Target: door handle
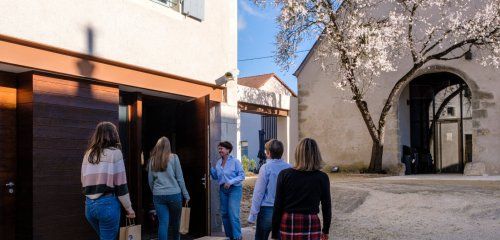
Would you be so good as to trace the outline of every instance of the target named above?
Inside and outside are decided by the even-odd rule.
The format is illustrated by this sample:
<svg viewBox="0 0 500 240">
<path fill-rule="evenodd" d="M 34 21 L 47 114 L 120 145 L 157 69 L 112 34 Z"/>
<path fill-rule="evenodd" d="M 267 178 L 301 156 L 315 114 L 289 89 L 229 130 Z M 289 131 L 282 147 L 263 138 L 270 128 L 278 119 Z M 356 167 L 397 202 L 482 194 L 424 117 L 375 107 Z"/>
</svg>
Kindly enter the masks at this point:
<svg viewBox="0 0 500 240">
<path fill-rule="evenodd" d="M 14 188 L 15 186 L 14 182 L 10 181 L 12 182 L 10 182 L 4 185 L 8 188 L 8 192 L 11 194 L 15 193 L 14 192 Z"/>
<path fill-rule="evenodd" d="M 207 183 L 206 178 L 206 174 L 203 174 L 205 175 L 201 178 L 202 184 L 204 187 L 205 189 L 206 187 L 206 181 Z"/>
</svg>

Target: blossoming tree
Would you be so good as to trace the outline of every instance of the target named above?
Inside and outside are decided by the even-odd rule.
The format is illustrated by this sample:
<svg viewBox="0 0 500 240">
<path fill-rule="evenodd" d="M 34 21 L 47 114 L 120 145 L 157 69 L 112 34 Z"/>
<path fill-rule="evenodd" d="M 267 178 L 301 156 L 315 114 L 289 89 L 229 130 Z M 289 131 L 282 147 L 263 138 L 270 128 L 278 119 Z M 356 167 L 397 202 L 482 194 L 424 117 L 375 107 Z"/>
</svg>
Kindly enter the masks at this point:
<svg viewBox="0 0 500 240">
<path fill-rule="evenodd" d="M 319 46 L 313 51 L 324 70 L 340 72 L 340 78 L 332 80 L 338 88 L 348 91 L 349 98 L 358 108 L 370 134 L 373 143 L 369 170 L 376 172 L 381 171 L 386 119 L 398 94 L 416 72 L 430 62 L 441 61 L 450 61 L 461 58 L 472 51 L 479 56 L 478 61 L 484 65 L 493 65 L 498 68 L 500 64 L 500 0 L 346 0 L 253 0 L 257 5 L 279 7 L 281 11 L 277 19 L 280 29 L 276 37 L 277 47 L 277 55 L 276 60 L 284 69 L 288 68 L 296 56 L 299 44 L 306 38 L 312 36 L 319 36 Z M 397 80 L 386 99 L 376 123 L 364 97 L 367 91 L 380 80 Z M 385 72 L 398 71 L 402 74 L 396 79 L 383 79 Z"/>
</svg>

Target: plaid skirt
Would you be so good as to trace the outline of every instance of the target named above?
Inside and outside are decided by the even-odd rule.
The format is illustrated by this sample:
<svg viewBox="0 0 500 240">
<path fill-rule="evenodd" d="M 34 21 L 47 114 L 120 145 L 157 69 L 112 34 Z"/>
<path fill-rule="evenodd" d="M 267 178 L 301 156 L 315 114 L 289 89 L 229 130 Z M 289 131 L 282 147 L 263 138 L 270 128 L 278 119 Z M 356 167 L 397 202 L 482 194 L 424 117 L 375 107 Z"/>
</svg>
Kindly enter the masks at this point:
<svg viewBox="0 0 500 240">
<path fill-rule="evenodd" d="M 287 213 L 285 212 L 282 217 L 281 221 L 280 232 L 281 240 L 319 240 L 321 237 L 321 224 L 319 219 L 316 214 L 309 214 Z"/>
</svg>

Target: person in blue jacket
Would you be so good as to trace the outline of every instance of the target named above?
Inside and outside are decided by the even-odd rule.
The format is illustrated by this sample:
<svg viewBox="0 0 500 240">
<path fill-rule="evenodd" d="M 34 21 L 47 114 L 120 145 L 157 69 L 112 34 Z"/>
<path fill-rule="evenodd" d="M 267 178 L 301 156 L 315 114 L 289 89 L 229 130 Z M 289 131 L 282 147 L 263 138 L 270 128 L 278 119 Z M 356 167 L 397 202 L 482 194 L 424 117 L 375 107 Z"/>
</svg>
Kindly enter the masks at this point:
<svg viewBox="0 0 500 240">
<path fill-rule="evenodd" d="M 230 142 L 224 141 L 218 144 L 218 151 L 221 157 L 212 168 L 211 166 L 210 173 L 212 178 L 218 182 L 219 186 L 220 210 L 223 224 L 226 236 L 231 239 L 241 239 L 240 212 L 240 205 L 242 197 L 242 183 L 246 177 L 240 161 L 230 155 L 233 148 Z"/>
<path fill-rule="evenodd" d="M 277 180 L 279 173 L 283 170 L 292 167 L 281 158 L 284 151 L 284 147 L 283 143 L 275 139 L 270 139 L 265 145 L 265 153 L 267 160 L 265 164 L 260 169 L 253 193 L 252 204 L 248 220 L 249 223 L 256 223 L 255 240 L 266 240 L 268 239 L 272 229 L 272 220 Z"/>
</svg>

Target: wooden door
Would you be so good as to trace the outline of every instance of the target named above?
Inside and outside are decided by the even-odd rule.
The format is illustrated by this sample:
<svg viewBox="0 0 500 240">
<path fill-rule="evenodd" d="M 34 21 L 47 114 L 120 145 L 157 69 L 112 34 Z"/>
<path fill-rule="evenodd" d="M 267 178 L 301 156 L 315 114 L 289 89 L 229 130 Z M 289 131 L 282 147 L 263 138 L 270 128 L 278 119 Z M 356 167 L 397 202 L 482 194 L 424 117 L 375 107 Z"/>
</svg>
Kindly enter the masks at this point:
<svg viewBox="0 0 500 240">
<path fill-rule="evenodd" d="M 209 175 L 208 174 L 208 159 L 209 143 L 208 139 L 209 133 L 209 98 L 206 96 L 184 104 L 180 109 L 177 122 L 180 134 L 177 135 L 177 153 L 179 156 L 182 167 L 187 188 L 191 198 L 190 204 L 191 208 L 190 235 L 193 237 L 207 236 L 209 227 L 208 202 Z"/>
<path fill-rule="evenodd" d="M 119 117 L 120 121 L 119 126 L 120 136 L 122 144 L 122 151 L 124 156 L 129 192 L 132 204 L 137 216 L 136 223 L 142 224 L 144 220 L 144 211 L 142 207 L 142 175 L 141 164 L 142 142 L 142 116 L 143 106 L 142 95 L 139 93 L 132 93 L 120 92 L 120 108 Z"/>
<path fill-rule="evenodd" d="M 15 238 L 16 206 L 15 208 L 16 192 L 15 186 L 16 182 L 16 155 L 17 149 L 16 145 L 17 140 L 16 121 L 16 85 L 14 80 L 14 76 L 9 74 L 0 72 L 0 233 L 1 239 L 9 240 Z"/>
</svg>

